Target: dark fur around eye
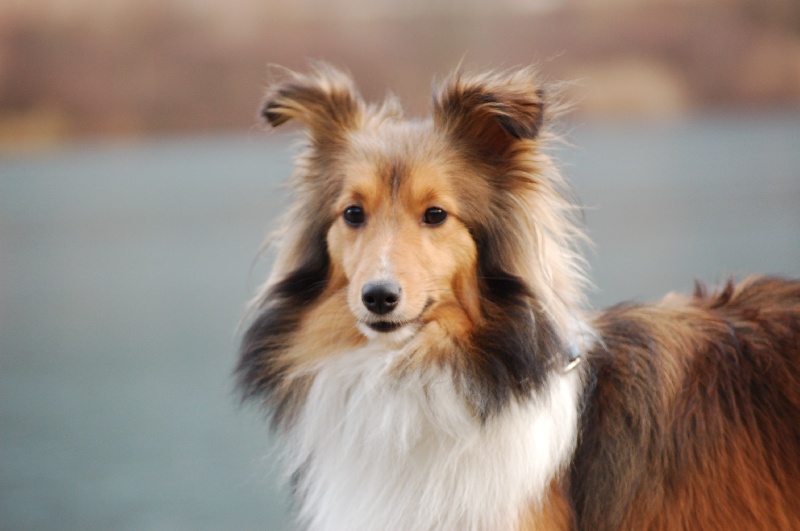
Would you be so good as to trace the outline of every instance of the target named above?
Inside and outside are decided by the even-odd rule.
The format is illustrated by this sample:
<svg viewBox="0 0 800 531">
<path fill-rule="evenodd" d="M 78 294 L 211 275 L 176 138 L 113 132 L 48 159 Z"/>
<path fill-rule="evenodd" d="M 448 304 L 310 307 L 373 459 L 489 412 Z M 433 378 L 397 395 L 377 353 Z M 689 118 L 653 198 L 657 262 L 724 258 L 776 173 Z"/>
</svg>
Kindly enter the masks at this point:
<svg viewBox="0 0 800 531">
<path fill-rule="evenodd" d="M 423 222 L 428 225 L 433 226 L 437 226 L 442 224 L 446 220 L 448 213 L 439 207 L 433 207 L 426 210 L 423 217 Z"/>
<path fill-rule="evenodd" d="M 343 213 L 343 217 L 346 223 L 351 226 L 356 227 L 363 225 L 365 222 L 365 215 L 364 211 L 361 207 L 357 206 L 350 206 L 345 209 Z"/>
</svg>

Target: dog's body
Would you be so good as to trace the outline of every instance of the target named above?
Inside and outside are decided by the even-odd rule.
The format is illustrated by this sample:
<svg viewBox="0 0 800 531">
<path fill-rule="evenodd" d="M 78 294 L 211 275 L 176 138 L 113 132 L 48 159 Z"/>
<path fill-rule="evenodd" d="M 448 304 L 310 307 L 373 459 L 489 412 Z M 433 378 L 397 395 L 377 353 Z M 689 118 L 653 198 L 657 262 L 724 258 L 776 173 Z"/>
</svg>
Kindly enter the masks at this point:
<svg viewBox="0 0 800 531">
<path fill-rule="evenodd" d="M 545 95 L 528 70 L 478 76 L 454 75 L 435 96 L 432 121 L 406 121 L 392 99 L 380 107 L 365 106 L 346 76 L 322 65 L 309 75 L 292 74 L 269 90 L 263 115 L 274 126 L 295 118 L 307 127 L 307 141 L 295 175 L 297 201 L 284 221 L 273 275 L 254 305 L 255 316 L 243 341 L 238 373 L 245 394 L 265 400 L 285 449 L 285 464 L 295 489 L 299 524 L 316 530 L 642 529 L 800 529 L 800 282 L 757 277 L 710 295 L 699 287 L 693 297 L 671 296 L 652 306 L 618 306 L 597 314 L 586 312 L 581 256 L 574 247 L 582 238 L 563 180 L 542 148 L 547 139 Z"/>
</svg>

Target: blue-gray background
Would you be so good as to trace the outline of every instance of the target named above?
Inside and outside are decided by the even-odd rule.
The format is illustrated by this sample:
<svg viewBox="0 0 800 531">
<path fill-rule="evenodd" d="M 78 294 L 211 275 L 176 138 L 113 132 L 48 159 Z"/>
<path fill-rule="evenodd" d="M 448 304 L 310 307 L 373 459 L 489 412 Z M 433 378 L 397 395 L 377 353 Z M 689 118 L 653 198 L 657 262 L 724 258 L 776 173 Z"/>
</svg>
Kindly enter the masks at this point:
<svg viewBox="0 0 800 531">
<path fill-rule="evenodd" d="M 237 328 L 245 303 L 265 276 L 269 265 L 255 260 L 264 234 L 285 203 L 280 185 L 290 171 L 291 146 L 286 136 L 255 134 L 155 139 L 124 145 L 84 143 L 37 156 L 15 155 L 0 159 L 0 529 L 283 529 L 289 501 L 276 476 L 269 437 L 258 412 L 239 406 L 230 375 L 236 359 Z M 589 255 L 597 288 L 591 300 L 600 307 L 623 299 L 653 299 L 670 290 L 690 291 L 694 277 L 713 281 L 754 271 L 800 276 L 800 114 L 711 115 L 656 125 L 616 123 L 575 127 L 568 136 L 573 145 L 555 152 L 585 205 L 587 229 L 597 246 Z"/>
</svg>

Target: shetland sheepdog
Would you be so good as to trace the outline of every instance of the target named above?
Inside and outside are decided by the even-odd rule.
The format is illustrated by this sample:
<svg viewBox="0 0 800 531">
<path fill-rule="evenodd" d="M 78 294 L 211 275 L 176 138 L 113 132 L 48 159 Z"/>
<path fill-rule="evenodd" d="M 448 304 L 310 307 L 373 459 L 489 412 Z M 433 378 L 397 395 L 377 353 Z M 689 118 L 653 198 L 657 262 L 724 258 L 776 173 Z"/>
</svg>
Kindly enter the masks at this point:
<svg viewBox="0 0 800 531">
<path fill-rule="evenodd" d="M 236 371 L 242 394 L 264 404 L 283 449 L 282 461 L 293 489 L 298 527 L 317 530 L 740 529 L 800 529 L 800 281 L 757 276 L 710 291 L 699 285 L 692 296 L 670 295 L 656 304 L 623 304 L 598 312 L 587 309 L 579 209 L 547 152 L 554 103 L 529 68 L 471 76 L 459 70 L 435 89 L 431 119 L 407 120 L 393 96 L 377 106 L 365 103 L 346 74 L 321 63 L 305 74 L 288 72 L 269 89 L 261 116 L 273 127 L 296 119 L 306 132 L 293 177 L 295 198 L 279 229 L 273 274 L 255 299 Z"/>
</svg>

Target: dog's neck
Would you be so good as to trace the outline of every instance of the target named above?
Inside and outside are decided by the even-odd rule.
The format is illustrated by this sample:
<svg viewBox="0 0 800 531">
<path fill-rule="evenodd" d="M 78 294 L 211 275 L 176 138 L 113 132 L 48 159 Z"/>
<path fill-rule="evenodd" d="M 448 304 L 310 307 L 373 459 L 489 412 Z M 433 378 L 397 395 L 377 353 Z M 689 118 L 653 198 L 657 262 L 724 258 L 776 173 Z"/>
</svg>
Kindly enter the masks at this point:
<svg viewBox="0 0 800 531">
<path fill-rule="evenodd" d="M 531 511 L 542 505 L 553 481 L 569 460 L 575 445 L 581 384 L 580 371 L 554 371 L 536 396 L 524 401 L 512 400 L 503 410 L 481 422 L 459 392 L 453 375 L 448 368 L 413 369 L 398 374 L 392 370 L 405 354 L 402 348 L 390 351 L 374 342 L 364 347 L 326 360 L 313 369 L 314 377 L 303 409 L 284 433 L 288 472 L 295 478 L 299 502 L 299 519 L 313 529 L 464 529 L 513 529 L 530 519 Z"/>
</svg>

